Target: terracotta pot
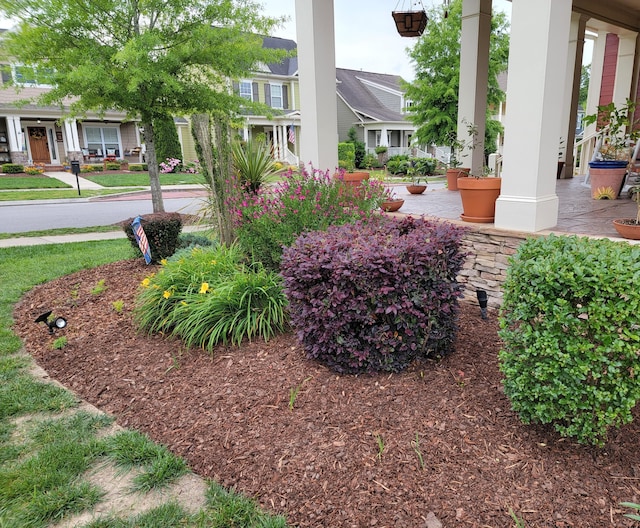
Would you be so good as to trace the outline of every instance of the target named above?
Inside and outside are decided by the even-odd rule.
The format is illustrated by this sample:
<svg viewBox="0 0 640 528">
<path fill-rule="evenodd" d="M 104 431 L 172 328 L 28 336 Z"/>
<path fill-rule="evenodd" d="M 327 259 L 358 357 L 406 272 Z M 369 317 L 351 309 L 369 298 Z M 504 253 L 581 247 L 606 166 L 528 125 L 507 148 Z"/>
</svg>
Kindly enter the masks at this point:
<svg viewBox="0 0 640 528">
<path fill-rule="evenodd" d="M 421 194 L 427 189 L 427 185 L 425 184 L 412 184 L 406 186 L 407 191 L 411 194 Z"/>
<path fill-rule="evenodd" d="M 459 189 L 457 179 L 463 177 L 468 177 L 470 169 L 468 168 L 456 167 L 458 168 L 451 168 L 447 169 L 446 173 L 447 181 L 447 186 L 448 190 L 452 191 L 456 191 Z"/>
<path fill-rule="evenodd" d="M 383 201 L 380 205 L 381 209 L 386 212 L 394 212 L 400 209 L 404 203 L 404 199 L 395 199 Z"/>
<path fill-rule="evenodd" d="M 362 186 L 362 182 L 369 179 L 370 175 L 368 172 L 345 172 L 341 174 L 336 174 L 334 177 L 340 180 L 344 183 L 345 187 L 346 194 L 353 194 L 357 195 L 361 193 L 363 189 Z"/>
<path fill-rule="evenodd" d="M 495 216 L 495 204 L 496 200 L 500 194 L 501 184 L 501 178 L 488 177 L 484 178 L 467 177 L 458 180 L 458 185 L 462 201 L 463 211 L 461 218 L 464 221 L 478 223 L 493 223 Z"/>
<path fill-rule="evenodd" d="M 591 163 L 589 172 L 591 192 L 592 198 L 597 198 L 600 193 L 604 190 L 611 190 L 610 195 L 616 200 L 623 186 L 625 176 L 627 171 L 626 164 L 616 167 L 613 163 L 609 168 L 605 162 L 595 162 L 599 164 Z"/>
<path fill-rule="evenodd" d="M 640 240 L 640 224 L 636 224 L 634 219 L 614 219 L 613 222 L 614 227 L 621 237 L 628 239 L 635 240 Z"/>
</svg>

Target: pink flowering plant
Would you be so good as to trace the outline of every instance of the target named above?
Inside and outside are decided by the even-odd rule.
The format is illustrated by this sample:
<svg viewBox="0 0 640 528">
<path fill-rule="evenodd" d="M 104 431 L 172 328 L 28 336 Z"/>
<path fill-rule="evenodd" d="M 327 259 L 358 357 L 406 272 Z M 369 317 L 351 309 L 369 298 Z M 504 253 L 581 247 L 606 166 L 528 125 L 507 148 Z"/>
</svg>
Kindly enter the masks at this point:
<svg viewBox="0 0 640 528">
<path fill-rule="evenodd" d="M 252 257 L 255 261 L 260 261 L 269 269 L 278 270 L 283 247 L 290 246 L 299 234 L 306 231 L 326 230 L 330 225 L 338 225 L 371 217 L 384 197 L 384 186 L 378 181 L 366 182 L 361 189 L 355 191 L 342 181 L 339 174 L 335 177 L 328 171 L 322 171 L 311 168 L 310 172 L 303 168 L 300 172 L 289 171 L 276 186 L 261 187 L 257 193 L 244 193 L 241 198 L 241 202 L 234 207 L 238 237 L 241 245 Z"/>
</svg>

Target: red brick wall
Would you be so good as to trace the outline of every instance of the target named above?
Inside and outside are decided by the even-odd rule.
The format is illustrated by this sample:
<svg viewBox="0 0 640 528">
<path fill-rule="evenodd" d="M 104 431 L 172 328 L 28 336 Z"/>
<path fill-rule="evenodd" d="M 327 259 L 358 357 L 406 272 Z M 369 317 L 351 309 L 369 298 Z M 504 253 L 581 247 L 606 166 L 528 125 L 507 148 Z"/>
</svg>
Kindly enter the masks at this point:
<svg viewBox="0 0 640 528">
<path fill-rule="evenodd" d="M 619 42 L 619 37 L 615 34 L 610 33 L 606 35 L 606 40 L 603 69 L 602 80 L 599 102 L 599 105 L 605 105 L 610 103 L 613 99 Z"/>
</svg>

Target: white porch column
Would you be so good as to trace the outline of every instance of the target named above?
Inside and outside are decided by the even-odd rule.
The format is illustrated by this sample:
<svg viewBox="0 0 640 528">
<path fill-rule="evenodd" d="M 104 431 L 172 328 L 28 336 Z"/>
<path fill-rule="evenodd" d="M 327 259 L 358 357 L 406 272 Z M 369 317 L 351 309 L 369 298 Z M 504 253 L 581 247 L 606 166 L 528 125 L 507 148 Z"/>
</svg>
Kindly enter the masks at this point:
<svg viewBox="0 0 640 528">
<path fill-rule="evenodd" d="M 615 82 L 614 89 L 613 100 L 618 107 L 626 104 L 627 99 L 631 97 L 631 88 L 633 84 L 633 79 L 635 62 L 637 33 L 626 32 L 619 35 L 619 41 Z"/>
<path fill-rule="evenodd" d="M 65 120 L 64 124 L 65 128 L 65 133 L 67 141 L 67 150 L 70 152 L 80 152 L 81 150 L 78 133 L 77 121 L 74 118 L 69 120 Z"/>
<path fill-rule="evenodd" d="M 337 145 L 338 141 L 335 60 L 335 40 L 333 0 L 296 0 L 295 4 L 299 65 L 301 121 L 302 134 L 300 147 L 301 163 L 306 164 L 311 163 L 315 169 L 334 171 L 338 165 Z"/>
<path fill-rule="evenodd" d="M 7 124 L 8 128 L 7 132 L 10 152 L 19 152 L 23 150 L 24 144 L 24 134 L 22 133 L 21 120 L 19 116 L 7 116 Z"/>
<path fill-rule="evenodd" d="M 380 146 L 384 146 L 388 147 L 389 145 L 388 134 L 388 130 L 386 126 L 383 126 L 381 130 L 380 139 Z"/>
<path fill-rule="evenodd" d="M 526 0 L 513 0 L 509 65 L 509 81 L 501 194 L 496 203 L 495 226 L 499 228 L 534 232 L 554 227 L 557 223 L 558 211 L 558 198 L 555 192 L 557 164 L 557 150 L 561 129 L 565 73 L 568 53 L 572 0 L 540 0 L 533 2 Z"/>
<path fill-rule="evenodd" d="M 457 129 L 458 139 L 463 143 L 468 143 L 470 139 L 467 133 L 467 129 L 470 124 L 477 126 L 476 149 L 464 149 L 461 157 L 462 165 L 472 168 L 472 173 L 481 174 L 484 162 L 484 137 L 486 125 L 486 115 L 488 80 L 489 49 L 491 28 L 491 16 L 492 0 L 463 0 L 461 39 L 458 120 Z"/>
</svg>

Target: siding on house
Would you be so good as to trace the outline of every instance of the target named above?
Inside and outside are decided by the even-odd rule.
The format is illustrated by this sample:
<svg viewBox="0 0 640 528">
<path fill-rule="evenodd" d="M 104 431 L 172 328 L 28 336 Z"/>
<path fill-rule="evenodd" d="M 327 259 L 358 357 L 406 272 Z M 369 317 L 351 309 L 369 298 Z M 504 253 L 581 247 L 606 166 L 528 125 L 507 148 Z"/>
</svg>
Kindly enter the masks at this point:
<svg viewBox="0 0 640 528">
<path fill-rule="evenodd" d="M 605 105 L 610 103 L 613 99 L 614 89 L 616 74 L 617 59 L 619 44 L 619 37 L 613 33 L 609 33 L 606 37 L 605 51 L 599 105 Z"/>
<path fill-rule="evenodd" d="M 352 111 L 339 96 L 337 99 L 337 112 L 338 134 L 341 141 L 344 141 L 348 136 L 349 129 L 358 121 L 359 121 Z M 355 126 L 359 140 L 364 141 L 363 127 Z"/>
</svg>

